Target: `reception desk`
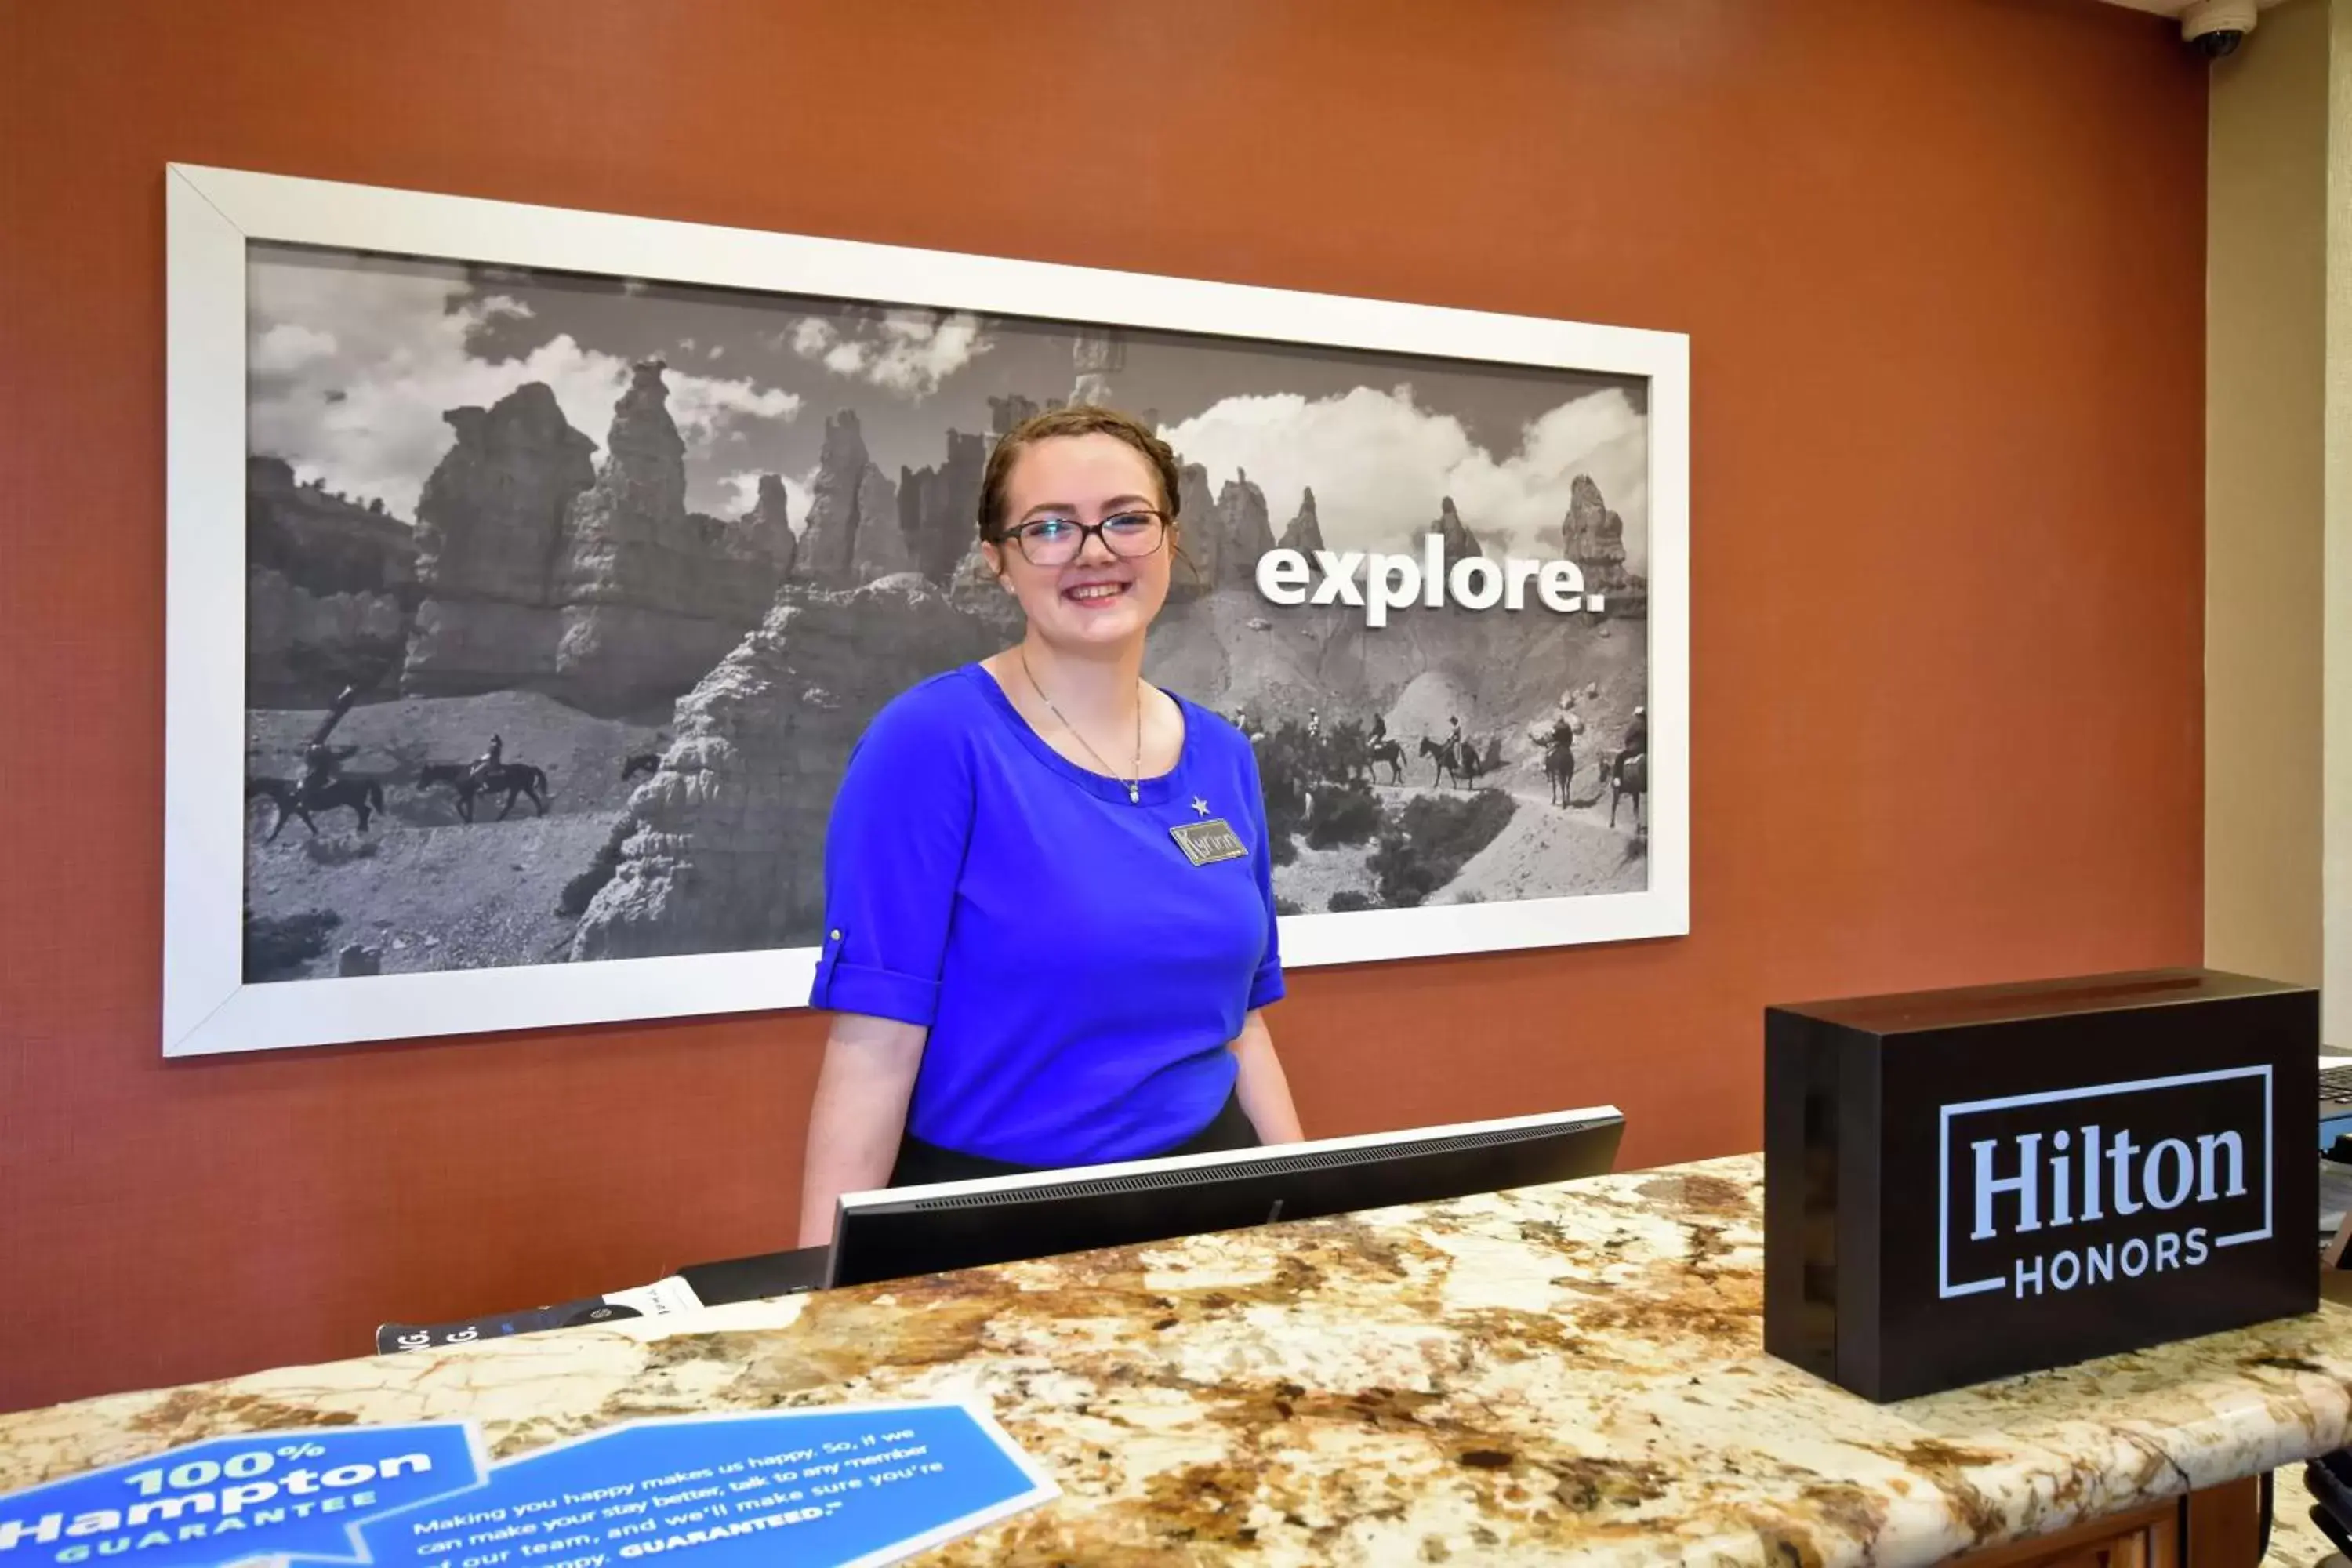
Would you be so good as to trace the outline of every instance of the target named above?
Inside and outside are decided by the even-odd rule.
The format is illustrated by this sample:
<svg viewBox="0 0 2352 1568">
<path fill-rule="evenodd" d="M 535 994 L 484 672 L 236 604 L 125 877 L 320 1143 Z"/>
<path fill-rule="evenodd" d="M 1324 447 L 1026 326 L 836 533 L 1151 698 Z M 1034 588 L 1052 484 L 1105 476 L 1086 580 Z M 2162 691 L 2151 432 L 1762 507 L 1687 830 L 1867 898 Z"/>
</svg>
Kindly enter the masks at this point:
<svg viewBox="0 0 2352 1568">
<path fill-rule="evenodd" d="M 0 1416 L 0 1491 L 217 1434 L 273 1427 L 470 1417 L 500 1458 L 635 1417 L 948 1396 L 980 1399 L 1061 1487 L 1059 1499 L 926 1557 L 953 1564 L 1585 1563 L 1902 1565 L 1983 1552 L 1986 1562 L 2253 1562 L 2253 1476 L 2345 1444 L 2352 1376 L 2352 1310 L 2342 1308 L 2056 1372 L 1878 1407 L 1761 1353 L 1761 1160 L 1741 1157 L 1489 1196 L 706 1310 L 686 1317 L 296 1369 Z"/>
</svg>

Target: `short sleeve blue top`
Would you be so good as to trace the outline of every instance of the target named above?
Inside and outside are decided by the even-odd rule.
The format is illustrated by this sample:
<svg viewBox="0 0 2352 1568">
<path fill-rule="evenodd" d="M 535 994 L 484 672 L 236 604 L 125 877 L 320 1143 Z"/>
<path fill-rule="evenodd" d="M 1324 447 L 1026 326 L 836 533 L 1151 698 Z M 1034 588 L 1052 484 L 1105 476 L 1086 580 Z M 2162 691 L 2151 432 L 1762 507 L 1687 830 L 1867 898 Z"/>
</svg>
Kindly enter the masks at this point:
<svg viewBox="0 0 2352 1568">
<path fill-rule="evenodd" d="M 826 922 L 811 1005 L 929 1026 L 907 1127 L 916 1139 L 1007 1163 L 1052 1166 L 1148 1157 L 1181 1144 L 1212 1122 L 1233 1090 L 1238 1064 L 1228 1047 L 1249 1012 L 1284 993 L 1263 797 L 1253 751 L 1231 723 L 1180 697 L 1186 735 L 1174 770 L 1143 781 L 1132 803 L 1126 784 L 1066 760 L 1031 729 L 988 670 L 971 664 L 925 681 L 886 705 L 854 749 L 833 808 L 825 843 Z M 1171 829 L 1213 819 L 1227 823 L 1248 852 L 1195 866 Z"/>
</svg>

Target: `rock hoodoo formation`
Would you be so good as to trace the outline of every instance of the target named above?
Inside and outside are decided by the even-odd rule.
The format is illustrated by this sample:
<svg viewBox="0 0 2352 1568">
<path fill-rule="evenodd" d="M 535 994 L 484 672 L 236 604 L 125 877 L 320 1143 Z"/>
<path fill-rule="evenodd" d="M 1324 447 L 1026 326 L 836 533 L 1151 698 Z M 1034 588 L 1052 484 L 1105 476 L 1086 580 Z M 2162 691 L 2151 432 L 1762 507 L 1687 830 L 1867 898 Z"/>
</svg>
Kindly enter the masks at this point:
<svg viewBox="0 0 2352 1568">
<path fill-rule="evenodd" d="M 446 416 L 457 440 L 426 482 L 419 503 L 417 574 L 422 599 L 400 686 L 410 695 L 463 694 L 514 686 L 544 690 L 590 712 L 614 715 L 668 701 L 693 686 L 766 612 L 793 553 L 781 486 L 764 484 L 751 512 L 729 523 L 685 510 L 684 444 L 668 412 L 662 361 L 640 362 L 615 412 L 601 471 L 590 460 L 595 446 L 569 426 L 544 384 L 527 384 L 488 409 L 457 408 Z"/>
<path fill-rule="evenodd" d="M 1192 597 L 1210 591 L 1224 581 L 1223 525 L 1204 465 L 1180 462 L 1177 507 L 1181 542 L 1190 568 L 1181 561 L 1171 562 L 1171 597 Z"/>
<path fill-rule="evenodd" d="M 728 526 L 735 537 L 728 548 L 749 560 L 764 559 L 781 579 L 790 577 L 795 562 L 797 541 L 788 518 L 789 498 L 782 479 L 772 473 L 760 476 L 753 507 Z"/>
<path fill-rule="evenodd" d="M 911 555 L 902 532 L 899 503 L 895 489 L 870 458 L 856 411 L 845 407 L 828 418 L 794 569 L 795 578 L 825 587 L 844 588 L 874 577 L 911 569 Z"/>
<path fill-rule="evenodd" d="M 516 389 L 489 408 L 460 407 L 444 414 L 457 439 L 422 487 L 417 519 L 419 613 L 402 680 L 403 690 L 418 695 L 462 694 L 543 680 L 553 673 L 555 630 L 545 612 L 551 604 L 550 576 L 562 543 L 570 502 L 594 483 L 593 442 L 570 426 L 548 385 L 532 382 Z"/>
<path fill-rule="evenodd" d="M 1008 394 L 1002 395 L 991 395 L 988 400 L 992 416 L 990 435 L 993 437 L 1002 437 L 1027 420 L 1044 410 L 1044 405 L 1020 394 Z"/>
<path fill-rule="evenodd" d="M 1074 384 L 1069 401 L 1075 405 L 1117 405 L 1113 377 L 1126 366 L 1125 344 L 1115 328 L 1081 328 L 1076 335 L 1073 353 Z"/>
<path fill-rule="evenodd" d="M 1252 584 L 1258 558 L 1275 546 L 1263 489 L 1249 479 L 1244 469 L 1236 468 L 1236 478 L 1223 486 L 1218 494 L 1215 513 L 1218 540 L 1219 572 L 1211 580 L 1227 585 Z"/>
<path fill-rule="evenodd" d="M 930 675 L 983 656 L 1000 645 L 998 634 L 918 578 L 900 576 L 843 593 L 788 586 L 762 625 L 741 641 L 677 704 L 676 739 L 660 770 L 638 788 L 615 835 L 616 870 L 589 905 L 574 936 L 574 959 L 635 957 L 805 945 L 814 942 L 823 913 L 823 847 L 826 816 L 850 748 L 885 700 Z"/>
<path fill-rule="evenodd" d="M 1315 497 L 1310 486 L 1304 489 L 1298 512 L 1284 531 L 1277 542 L 1279 548 L 1294 550 L 1309 554 L 1326 548 L 1321 531 Z"/>
<path fill-rule="evenodd" d="M 419 584 L 423 598 L 401 682 L 404 692 L 418 695 L 462 695 L 511 686 L 541 686 L 551 681 L 561 629 L 552 612 L 551 574 L 564 542 L 566 515 L 572 500 L 594 484 L 593 442 L 570 426 L 548 385 L 531 382 L 486 409 L 467 405 L 444 414 L 457 439 L 425 482 L 418 503 Z"/>
<path fill-rule="evenodd" d="M 903 530 L 897 489 L 878 466 L 869 460 L 859 479 L 856 491 L 857 524 L 852 564 L 852 580 L 863 582 L 917 569 Z"/>
<path fill-rule="evenodd" d="M 902 467 L 897 493 L 898 524 L 910 554 L 912 568 L 938 581 L 951 578 L 977 540 L 977 507 L 990 441 L 982 437 L 950 429 L 946 434 L 946 457 L 940 465 L 916 469 Z M 991 399 L 999 425 L 1007 416 L 1002 405 L 1013 399 Z"/>
<path fill-rule="evenodd" d="M 1484 556 L 1483 547 L 1461 519 L 1452 497 L 1443 497 L 1440 516 L 1428 531 L 1435 532 L 1442 540 L 1443 562 L 1448 570 L 1459 560 Z"/>
<path fill-rule="evenodd" d="M 1602 594 L 1613 608 L 1631 609 L 1646 600 L 1646 583 L 1627 570 L 1622 518 L 1607 507 L 1598 485 L 1587 475 L 1578 475 L 1571 482 L 1570 508 L 1562 522 L 1562 553 L 1580 567 L 1588 593 Z"/>
</svg>

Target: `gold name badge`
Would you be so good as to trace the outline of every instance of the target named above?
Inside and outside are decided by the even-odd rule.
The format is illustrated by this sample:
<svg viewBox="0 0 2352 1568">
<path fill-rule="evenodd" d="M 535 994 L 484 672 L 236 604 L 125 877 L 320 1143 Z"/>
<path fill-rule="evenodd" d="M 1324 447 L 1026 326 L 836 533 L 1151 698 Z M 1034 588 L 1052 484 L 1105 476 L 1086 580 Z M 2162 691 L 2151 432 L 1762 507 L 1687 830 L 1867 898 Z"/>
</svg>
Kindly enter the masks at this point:
<svg viewBox="0 0 2352 1568">
<path fill-rule="evenodd" d="M 1213 818 L 1174 826 L 1169 830 L 1192 864 L 1198 866 L 1245 857 L 1249 850 L 1224 819 Z"/>
</svg>

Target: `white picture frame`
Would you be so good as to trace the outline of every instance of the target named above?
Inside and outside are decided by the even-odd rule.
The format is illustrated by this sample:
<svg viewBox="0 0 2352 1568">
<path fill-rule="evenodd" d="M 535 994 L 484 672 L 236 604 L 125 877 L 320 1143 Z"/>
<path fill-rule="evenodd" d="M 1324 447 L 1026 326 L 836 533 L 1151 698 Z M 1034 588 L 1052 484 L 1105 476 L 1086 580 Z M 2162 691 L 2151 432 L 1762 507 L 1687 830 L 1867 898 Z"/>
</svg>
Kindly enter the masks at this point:
<svg viewBox="0 0 2352 1568">
<path fill-rule="evenodd" d="M 1623 893 L 1282 917 L 1281 942 L 1288 968 L 1674 937 L 1689 932 L 1689 344 L 1683 334 L 521 205 L 174 163 L 166 167 L 167 628 L 163 1053 L 170 1057 L 805 1007 L 817 948 L 245 984 L 242 956 L 247 243 L 283 242 L 417 257 L 1413 354 L 1642 376 L 1648 384 L 1650 747 L 1646 889 Z"/>
</svg>

